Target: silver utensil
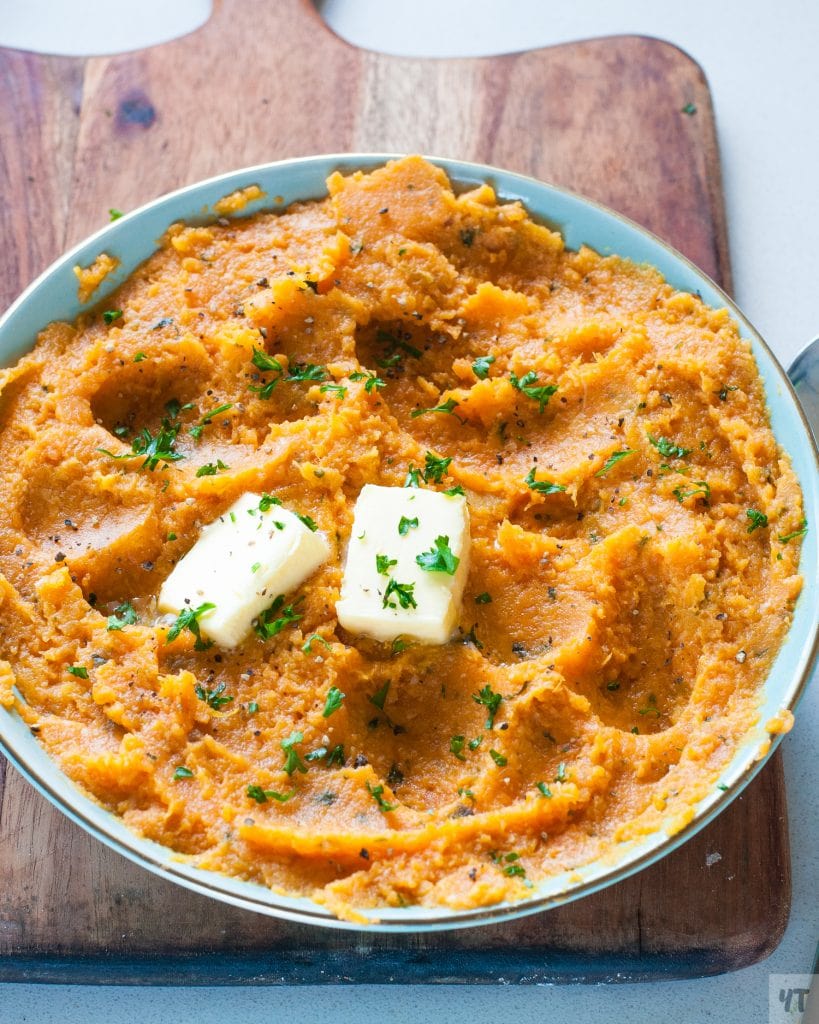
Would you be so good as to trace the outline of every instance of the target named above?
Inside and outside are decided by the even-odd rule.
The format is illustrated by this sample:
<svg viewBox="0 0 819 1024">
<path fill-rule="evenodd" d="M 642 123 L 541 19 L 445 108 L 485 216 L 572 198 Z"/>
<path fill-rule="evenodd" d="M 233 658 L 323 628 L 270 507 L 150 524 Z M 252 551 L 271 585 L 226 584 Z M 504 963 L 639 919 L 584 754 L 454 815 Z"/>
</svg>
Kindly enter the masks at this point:
<svg viewBox="0 0 819 1024">
<path fill-rule="evenodd" d="M 819 338 L 815 338 L 794 359 L 787 371 L 815 437 L 819 440 Z"/>
</svg>

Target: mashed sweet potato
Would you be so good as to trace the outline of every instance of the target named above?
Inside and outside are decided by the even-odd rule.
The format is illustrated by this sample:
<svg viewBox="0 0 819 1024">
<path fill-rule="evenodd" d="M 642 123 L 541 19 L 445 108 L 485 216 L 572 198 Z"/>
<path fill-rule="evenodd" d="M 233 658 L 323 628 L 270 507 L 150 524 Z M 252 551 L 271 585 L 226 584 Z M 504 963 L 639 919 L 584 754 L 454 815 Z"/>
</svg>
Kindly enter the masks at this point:
<svg viewBox="0 0 819 1024">
<path fill-rule="evenodd" d="M 331 176 L 326 200 L 203 227 L 172 225 L 159 251 L 94 313 L 44 329 L 33 352 L 3 374 L 0 404 L 0 699 L 19 710 L 67 775 L 135 830 L 212 869 L 315 898 L 342 915 L 356 907 L 421 903 L 465 908 L 525 897 L 543 876 L 582 864 L 649 830 L 681 828 L 757 715 L 758 691 L 789 624 L 800 585 L 797 564 L 804 524 L 799 485 L 770 431 L 761 382 L 749 348 L 728 315 L 668 286 L 655 270 L 591 251 L 567 252 L 558 234 L 531 221 L 519 203 L 499 204 L 488 185 L 455 197 L 442 170 L 410 157 L 367 175 Z M 364 484 L 403 485 L 464 489 L 472 521 L 472 561 L 458 632 L 445 646 L 383 645 L 343 632 L 333 614 L 355 499 Z M 315 521 L 334 543 L 334 556 L 289 599 L 279 631 L 229 651 L 202 643 L 189 627 L 172 632 L 155 611 L 159 586 L 206 525 L 246 491 L 268 492 Z"/>
</svg>

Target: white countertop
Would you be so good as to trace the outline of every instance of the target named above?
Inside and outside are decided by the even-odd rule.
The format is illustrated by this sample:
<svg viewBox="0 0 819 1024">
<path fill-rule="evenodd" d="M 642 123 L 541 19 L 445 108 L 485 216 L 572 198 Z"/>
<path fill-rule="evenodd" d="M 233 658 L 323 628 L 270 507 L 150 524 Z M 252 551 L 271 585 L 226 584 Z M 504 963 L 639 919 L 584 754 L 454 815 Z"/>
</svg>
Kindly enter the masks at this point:
<svg viewBox="0 0 819 1024">
<path fill-rule="evenodd" d="M 540 0 L 324 0 L 324 15 L 338 34 L 364 47 L 408 55 L 463 56 L 515 51 L 601 35 L 629 33 L 657 36 L 681 46 L 704 67 L 714 98 L 722 160 L 736 298 L 785 365 L 819 330 L 819 4 L 814 0 L 692 0 L 674 5 L 653 0 L 588 0 L 583 4 L 555 4 Z M 819 936 L 819 815 L 815 745 L 819 730 L 819 687 L 815 679 L 800 707 L 795 728 L 783 744 L 788 793 L 793 867 L 793 910 L 785 938 L 769 959 L 743 971 L 696 981 L 590 987 L 393 986 L 170 989 L 5 985 L 0 996 L 0 1021 L 66 1024 L 185 1022 L 328 1021 L 338 1024 L 384 1019 L 399 1022 L 442 1020 L 545 1022 L 605 1020 L 616 1024 L 666 1019 L 745 1024 L 798 1020 L 778 1003 L 779 974 L 802 974 L 812 970 Z M 208 0 L 29 0 L 0 8 L 0 45 L 63 52 L 85 53 L 134 48 L 195 28 L 208 15 Z M 775 1010 L 769 1015 L 769 984 L 773 985 Z"/>
</svg>

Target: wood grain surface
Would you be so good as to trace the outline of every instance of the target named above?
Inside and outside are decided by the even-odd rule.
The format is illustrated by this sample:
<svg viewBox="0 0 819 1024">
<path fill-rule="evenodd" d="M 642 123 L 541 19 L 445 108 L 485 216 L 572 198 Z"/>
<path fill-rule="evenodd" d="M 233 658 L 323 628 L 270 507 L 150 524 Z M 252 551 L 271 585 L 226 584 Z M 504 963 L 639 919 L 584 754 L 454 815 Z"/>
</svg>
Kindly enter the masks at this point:
<svg viewBox="0 0 819 1024">
<path fill-rule="evenodd" d="M 243 165 L 320 152 L 411 151 L 491 163 L 571 187 L 631 217 L 667 240 L 728 288 L 730 283 L 718 156 L 709 90 L 700 69 L 680 50 L 656 40 L 622 36 L 495 58 L 433 61 L 392 58 L 355 49 L 331 34 L 306 0 L 220 0 L 209 23 L 193 35 L 148 50 L 109 58 L 67 59 L 0 51 L 0 306 L 4 307 L 48 262 L 107 220 L 109 206 L 126 210 L 171 189 Z M 771 952 L 783 933 L 790 905 L 790 870 L 782 766 L 778 754 L 741 798 L 704 831 L 657 865 L 599 894 L 514 923 L 427 936 L 390 937 L 293 925 L 221 905 L 158 879 L 96 842 L 58 813 L 0 758 L 0 980 L 222 982 L 618 980 L 713 973 L 750 964 Z"/>
</svg>

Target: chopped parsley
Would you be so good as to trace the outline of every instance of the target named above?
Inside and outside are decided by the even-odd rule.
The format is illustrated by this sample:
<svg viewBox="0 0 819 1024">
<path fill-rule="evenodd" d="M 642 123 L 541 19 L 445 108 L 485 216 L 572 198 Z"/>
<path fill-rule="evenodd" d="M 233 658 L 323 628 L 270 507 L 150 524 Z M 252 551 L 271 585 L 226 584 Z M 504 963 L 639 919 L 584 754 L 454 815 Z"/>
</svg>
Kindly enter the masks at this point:
<svg viewBox="0 0 819 1024">
<path fill-rule="evenodd" d="M 331 649 L 331 645 L 325 638 L 315 632 L 306 640 L 302 646 L 302 651 L 306 654 L 312 653 L 312 644 L 317 641 L 323 644 L 328 650 Z"/>
<path fill-rule="evenodd" d="M 420 470 L 416 468 L 411 464 L 408 467 L 408 471 L 403 486 L 405 487 L 420 487 L 421 480 L 420 475 Z"/>
<path fill-rule="evenodd" d="M 348 389 L 344 386 L 336 383 L 325 383 L 320 388 L 320 393 L 332 393 L 343 399 L 346 395 Z"/>
<path fill-rule="evenodd" d="M 380 554 L 376 554 L 375 558 L 377 571 L 380 574 L 387 575 L 391 567 L 397 564 L 397 560 L 390 559 L 388 556 Z"/>
<path fill-rule="evenodd" d="M 269 511 L 274 506 L 281 506 L 282 503 L 280 499 L 265 492 L 263 493 L 258 507 L 261 512 Z"/>
<path fill-rule="evenodd" d="M 173 776 L 174 781 L 178 781 L 191 778 L 194 776 L 193 771 L 184 766 L 178 766 L 175 770 Z"/>
<path fill-rule="evenodd" d="M 803 519 L 802 524 L 800 528 L 786 535 L 779 535 L 778 539 L 780 543 L 785 544 L 796 538 L 806 536 L 808 529 L 808 523 L 807 519 Z"/>
<path fill-rule="evenodd" d="M 83 679 L 88 679 L 89 675 L 86 667 L 72 665 L 67 667 L 67 672 L 76 677 Z"/>
<path fill-rule="evenodd" d="M 295 607 L 303 598 L 299 598 L 295 603 L 284 606 L 285 596 L 280 594 L 273 602 L 253 623 L 254 630 L 261 639 L 266 640 L 276 636 L 288 626 L 296 623 L 304 617 L 295 611 Z"/>
<path fill-rule="evenodd" d="M 246 796 L 262 805 L 270 799 L 283 803 L 291 799 L 296 793 L 295 789 L 285 795 L 274 790 L 264 790 L 260 785 L 247 785 Z"/>
<path fill-rule="evenodd" d="M 133 359 L 133 363 L 138 363 L 147 359 L 148 358 L 146 353 L 140 351 L 136 353 Z"/>
<path fill-rule="evenodd" d="M 387 679 L 377 692 L 368 698 L 370 702 L 379 709 L 383 711 L 385 702 L 390 688 L 391 681 Z"/>
<path fill-rule="evenodd" d="M 425 466 L 423 472 L 423 478 L 426 483 L 437 483 L 442 482 L 452 461 L 452 457 L 441 458 L 437 457 L 431 452 L 427 451 L 425 455 Z"/>
<path fill-rule="evenodd" d="M 465 745 L 465 735 L 455 735 L 451 737 L 449 749 L 452 754 L 457 758 L 462 761 L 466 760 L 463 750 Z"/>
<path fill-rule="evenodd" d="M 694 115 L 697 111 L 697 106 L 692 102 L 688 102 L 681 108 L 681 112 L 689 116 Z"/>
<path fill-rule="evenodd" d="M 691 453 L 692 449 L 683 447 L 664 437 L 655 438 L 652 434 L 648 433 L 647 436 L 651 445 L 657 449 L 661 456 L 665 458 L 677 458 L 682 459 L 688 457 Z"/>
<path fill-rule="evenodd" d="M 166 638 L 166 643 L 170 643 L 177 639 L 183 630 L 190 632 L 195 638 L 194 648 L 201 651 L 207 649 L 212 645 L 211 641 L 203 641 L 201 637 L 199 619 L 208 612 L 214 609 L 216 605 L 210 602 L 205 602 L 194 608 L 186 608 L 178 616 L 169 629 Z"/>
<path fill-rule="evenodd" d="M 336 765 L 343 767 L 345 762 L 344 748 L 342 744 L 338 744 L 329 751 L 326 758 L 326 763 L 329 768 Z"/>
<path fill-rule="evenodd" d="M 171 463 L 183 459 L 184 455 L 175 449 L 176 440 L 180 430 L 180 424 L 165 417 L 157 433 L 154 437 L 146 426 L 131 442 L 131 452 L 117 455 L 106 449 L 101 448 L 96 450 L 116 460 L 129 459 L 139 456 L 146 456 L 140 468 L 154 471 L 160 462 Z"/>
<path fill-rule="evenodd" d="M 507 758 L 492 747 L 489 752 L 492 759 L 498 767 L 505 767 L 508 762 Z"/>
<path fill-rule="evenodd" d="M 746 509 L 746 515 L 750 522 L 747 531 L 749 534 L 760 528 L 766 528 L 768 525 L 768 516 L 765 514 L 753 508 Z"/>
<path fill-rule="evenodd" d="M 495 357 L 491 355 L 477 357 L 472 364 L 472 369 L 476 377 L 480 380 L 485 380 L 488 376 L 490 367 L 495 361 Z"/>
<path fill-rule="evenodd" d="M 259 395 L 263 399 L 269 399 L 278 383 L 283 377 L 284 371 L 281 363 L 276 359 L 270 356 L 265 351 L 253 348 L 252 362 L 256 367 L 265 372 L 273 372 L 279 375 L 274 379 L 259 386 L 251 385 L 249 389 Z"/>
<path fill-rule="evenodd" d="M 115 221 L 119 219 L 124 215 L 122 211 L 118 209 L 114 208 L 109 208 L 109 218 L 111 222 Z"/>
<path fill-rule="evenodd" d="M 605 475 L 616 465 L 623 459 L 636 452 L 629 448 L 612 453 L 609 457 L 602 468 L 596 472 L 595 476 L 601 477 Z"/>
<path fill-rule="evenodd" d="M 472 698 L 475 702 L 484 706 L 487 708 L 487 717 L 485 728 L 491 730 L 497 713 L 503 698 L 501 694 L 493 692 L 490 684 L 486 684 L 477 694 L 473 694 Z"/>
<path fill-rule="evenodd" d="M 541 781 L 536 784 L 536 787 L 544 798 L 551 799 L 553 795 L 548 785 Z"/>
<path fill-rule="evenodd" d="M 386 382 L 375 374 L 368 371 L 356 371 L 350 375 L 350 380 L 355 382 L 360 381 L 365 381 L 364 388 L 365 392 L 372 393 L 378 389 L 386 387 Z"/>
<path fill-rule="evenodd" d="M 547 495 L 566 491 L 566 486 L 546 480 L 537 481 L 535 478 L 536 472 L 536 467 L 532 467 L 524 480 L 530 489 L 540 494 Z"/>
<path fill-rule="evenodd" d="M 226 470 L 230 468 L 221 460 L 218 458 L 216 463 L 207 463 L 198 468 L 195 475 L 197 478 L 216 475 L 220 471 Z"/>
<path fill-rule="evenodd" d="M 376 802 L 381 812 L 386 813 L 395 810 L 398 805 L 388 802 L 383 798 L 384 788 L 383 783 L 373 787 L 368 780 L 365 787 Z"/>
<path fill-rule="evenodd" d="M 453 415 L 461 422 L 464 422 L 454 413 L 454 409 L 458 407 L 459 402 L 451 398 L 445 402 L 435 407 L 415 409 L 411 412 L 411 418 L 417 418 L 423 415 L 437 413 Z"/>
<path fill-rule="evenodd" d="M 123 316 L 122 310 L 105 310 L 102 315 L 104 322 L 109 325 Z"/>
<path fill-rule="evenodd" d="M 402 609 L 417 608 L 417 603 L 413 595 L 415 583 L 410 583 L 402 584 L 391 578 L 389 581 L 383 596 L 382 606 L 385 608 L 391 608 L 395 609 L 397 606 L 391 598 L 394 596 L 398 601 Z"/>
<path fill-rule="evenodd" d="M 132 625 L 137 623 L 138 619 L 137 614 L 133 606 L 129 601 L 125 601 L 116 607 L 113 614 L 107 618 L 107 631 L 117 631 L 122 629 L 127 625 Z"/>
<path fill-rule="evenodd" d="M 304 737 L 302 732 L 294 730 L 291 734 L 280 742 L 280 746 L 285 754 L 285 762 L 283 769 L 288 775 L 292 775 L 295 770 L 303 774 L 307 772 L 307 766 L 304 764 L 295 748 L 296 744 L 303 742 Z"/>
<path fill-rule="evenodd" d="M 291 369 L 291 372 L 283 379 L 288 382 L 318 382 L 326 380 L 328 375 L 326 370 L 322 365 L 295 363 Z"/>
<path fill-rule="evenodd" d="M 469 750 L 472 751 L 476 750 L 481 744 L 483 739 L 483 733 L 481 735 L 469 741 L 468 746 Z"/>
<path fill-rule="evenodd" d="M 398 532 L 400 536 L 406 536 L 411 528 L 417 528 L 419 524 L 418 517 L 410 518 L 402 516 L 398 525 Z"/>
<path fill-rule="evenodd" d="M 209 425 L 214 417 L 233 408 L 233 403 L 223 403 L 206 414 L 189 430 L 189 434 L 196 439 L 199 439 L 205 427 Z"/>
<path fill-rule="evenodd" d="M 449 546 L 449 536 L 438 536 L 434 542 L 434 546 L 430 551 L 424 552 L 416 556 L 416 562 L 422 569 L 432 572 L 444 572 L 450 575 L 454 575 L 460 562 L 459 558 L 454 554 Z"/>
<path fill-rule="evenodd" d="M 538 402 L 539 406 L 539 413 L 543 412 L 550 399 L 558 390 L 556 385 L 537 385 L 538 374 L 534 371 L 530 371 L 520 378 L 514 373 L 510 373 L 510 379 L 512 386 L 526 396 Z"/>
<path fill-rule="evenodd" d="M 443 491 L 446 496 L 455 496 L 457 495 L 464 496 L 465 494 L 464 488 L 460 485 L 456 485 Z"/>
<path fill-rule="evenodd" d="M 484 592 L 475 596 L 475 600 L 474 598 L 476 604 L 487 604 L 492 602 L 492 597 L 488 592 Z"/>
<path fill-rule="evenodd" d="M 213 689 L 207 689 L 201 684 L 196 684 L 194 688 L 196 696 L 214 710 L 219 710 L 234 700 L 234 697 L 225 693 L 226 687 L 226 682 L 221 682 Z"/>
<path fill-rule="evenodd" d="M 318 528 L 316 523 L 309 515 L 298 513 L 296 513 L 297 516 L 306 527 L 312 532 L 317 532 Z"/>
<path fill-rule="evenodd" d="M 255 701 L 250 701 L 247 706 L 247 710 L 248 714 L 257 714 L 260 709 L 259 704 Z"/>
<path fill-rule="evenodd" d="M 673 493 L 677 499 L 681 504 L 687 499 L 697 495 L 701 495 L 706 504 L 710 504 L 710 485 L 705 481 L 693 481 L 695 486 L 687 490 L 680 486 L 674 488 Z"/>
<path fill-rule="evenodd" d="M 341 707 L 345 697 L 345 694 L 333 685 L 329 690 L 326 699 L 325 706 L 322 713 L 323 718 L 328 718 Z"/>
</svg>

